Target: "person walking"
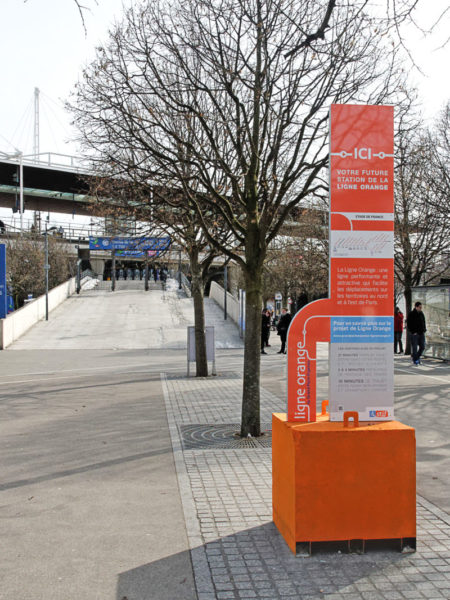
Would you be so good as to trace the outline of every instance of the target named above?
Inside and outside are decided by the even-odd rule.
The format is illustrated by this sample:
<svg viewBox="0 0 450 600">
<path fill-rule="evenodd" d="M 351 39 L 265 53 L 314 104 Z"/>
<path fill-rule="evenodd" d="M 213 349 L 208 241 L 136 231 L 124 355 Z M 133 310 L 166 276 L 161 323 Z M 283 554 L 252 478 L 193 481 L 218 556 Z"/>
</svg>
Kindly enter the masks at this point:
<svg viewBox="0 0 450 600">
<path fill-rule="evenodd" d="M 261 354 L 267 354 L 264 349 L 268 344 L 269 335 L 270 329 L 270 312 L 265 308 L 262 313 L 261 334 Z"/>
<path fill-rule="evenodd" d="M 412 363 L 415 365 L 419 365 L 421 356 L 425 348 L 425 343 L 426 321 L 422 309 L 422 303 L 418 301 L 414 304 L 414 309 L 408 314 L 407 321 L 407 329 L 410 334 L 412 355 Z"/>
<path fill-rule="evenodd" d="M 287 333 L 291 320 L 291 316 L 284 307 L 281 312 L 281 316 L 277 325 L 277 331 L 280 336 L 281 344 L 281 348 L 278 353 L 286 354 L 286 343 Z"/>
<path fill-rule="evenodd" d="M 396 306 L 394 312 L 394 354 L 403 354 L 403 347 L 402 340 L 404 321 L 404 315 L 400 310 L 398 306 Z M 397 353 L 397 348 L 400 350 Z"/>
<path fill-rule="evenodd" d="M 270 340 L 270 334 L 273 327 L 273 312 L 271 309 L 267 309 L 267 314 L 269 318 L 269 324 L 267 336 L 267 340 L 265 345 L 268 347 L 272 346 L 271 345 L 269 342 Z"/>
</svg>

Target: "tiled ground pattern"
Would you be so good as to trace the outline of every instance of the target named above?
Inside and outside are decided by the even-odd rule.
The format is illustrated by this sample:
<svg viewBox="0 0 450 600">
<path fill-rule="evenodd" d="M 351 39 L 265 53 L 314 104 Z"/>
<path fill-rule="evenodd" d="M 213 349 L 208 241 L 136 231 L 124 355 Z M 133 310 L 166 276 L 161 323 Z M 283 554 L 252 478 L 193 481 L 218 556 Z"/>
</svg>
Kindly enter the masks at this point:
<svg viewBox="0 0 450 600">
<path fill-rule="evenodd" d="M 342 600 L 450 599 L 450 517 L 423 499 L 418 498 L 418 550 L 412 554 L 374 551 L 366 554 L 320 553 L 307 558 L 294 557 L 273 524 L 271 516 L 271 449 L 214 449 L 182 451 L 176 425 L 183 423 L 239 422 L 241 383 L 238 378 L 214 379 L 165 379 L 165 390 L 167 409 L 184 507 L 199 600 L 265 599 Z M 262 421 L 270 421 L 270 413 L 285 410 L 279 399 L 263 391 L 261 413 Z"/>
</svg>

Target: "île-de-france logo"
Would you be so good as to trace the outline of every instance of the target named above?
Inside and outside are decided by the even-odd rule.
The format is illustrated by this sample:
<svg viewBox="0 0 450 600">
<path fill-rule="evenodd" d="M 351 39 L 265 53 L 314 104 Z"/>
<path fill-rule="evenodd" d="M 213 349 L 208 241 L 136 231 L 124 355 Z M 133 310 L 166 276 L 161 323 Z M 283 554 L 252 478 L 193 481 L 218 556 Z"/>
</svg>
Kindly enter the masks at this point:
<svg viewBox="0 0 450 600">
<path fill-rule="evenodd" d="M 382 151 L 378 152 L 374 152 L 372 148 L 363 147 L 359 148 L 355 147 L 350 153 L 344 150 L 337 152 L 332 152 L 330 156 L 337 156 L 343 158 L 351 157 L 355 159 L 367 160 L 371 160 L 373 158 L 377 158 L 381 159 L 394 157 L 394 154 L 386 153 Z"/>
</svg>

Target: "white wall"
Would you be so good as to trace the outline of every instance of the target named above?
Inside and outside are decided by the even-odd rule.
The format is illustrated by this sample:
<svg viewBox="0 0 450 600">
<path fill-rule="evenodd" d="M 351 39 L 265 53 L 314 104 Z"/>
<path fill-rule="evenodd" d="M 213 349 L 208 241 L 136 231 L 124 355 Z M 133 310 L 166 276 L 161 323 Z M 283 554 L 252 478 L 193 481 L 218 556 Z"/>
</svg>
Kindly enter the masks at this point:
<svg viewBox="0 0 450 600">
<path fill-rule="evenodd" d="M 0 349 L 5 349 L 10 345 L 41 319 L 45 318 L 45 294 L 12 313 L 11 313 L 4 319 L 0 319 Z M 49 312 L 58 306 L 76 290 L 76 278 L 73 278 L 52 289 L 48 294 L 48 308 Z"/>
<path fill-rule="evenodd" d="M 239 326 L 239 301 L 231 294 L 227 291 L 227 315 Z M 224 306 L 224 288 L 218 284 L 214 281 L 211 282 L 209 297 L 211 298 L 223 308 Z"/>
</svg>

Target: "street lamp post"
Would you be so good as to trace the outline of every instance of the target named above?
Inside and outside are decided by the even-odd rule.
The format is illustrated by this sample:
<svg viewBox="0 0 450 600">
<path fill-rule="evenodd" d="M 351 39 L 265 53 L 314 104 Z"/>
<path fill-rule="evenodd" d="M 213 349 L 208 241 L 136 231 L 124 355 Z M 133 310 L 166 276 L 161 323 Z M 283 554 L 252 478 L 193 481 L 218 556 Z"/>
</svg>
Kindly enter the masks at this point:
<svg viewBox="0 0 450 600">
<path fill-rule="evenodd" d="M 111 271 L 111 291 L 115 292 L 116 284 L 116 258 L 115 251 L 113 248 L 112 252 Z"/>
<path fill-rule="evenodd" d="M 50 266 L 48 260 L 48 230 L 47 228 L 48 222 L 46 219 L 45 228 L 45 262 L 44 266 L 45 274 L 45 320 L 48 321 L 48 299 L 49 277 L 49 272 Z"/>
<path fill-rule="evenodd" d="M 24 209 L 23 186 L 23 155 L 21 152 L 19 155 L 19 174 L 20 194 L 19 198 L 20 198 L 19 202 L 20 218 L 20 224 L 21 232 L 23 232 L 23 215 Z"/>
<path fill-rule="evenodd" d="M 182 288 L 181 273 L 181 247 L 179 250 L 179 261 L 178 270 L 179 286 L 179 290 L 183 289 Z"/>
</svg>

